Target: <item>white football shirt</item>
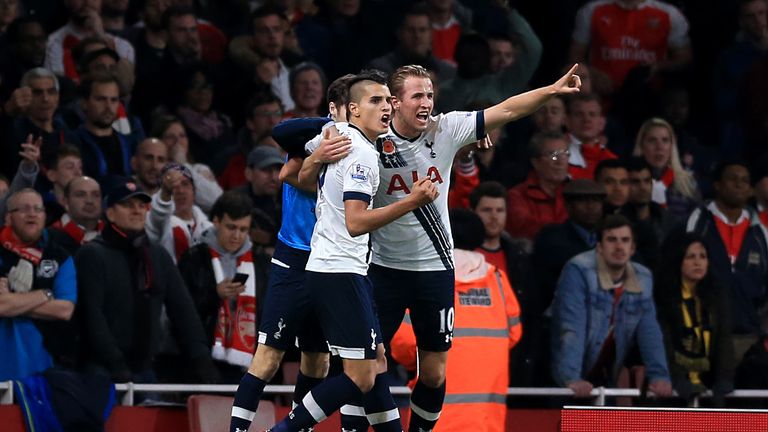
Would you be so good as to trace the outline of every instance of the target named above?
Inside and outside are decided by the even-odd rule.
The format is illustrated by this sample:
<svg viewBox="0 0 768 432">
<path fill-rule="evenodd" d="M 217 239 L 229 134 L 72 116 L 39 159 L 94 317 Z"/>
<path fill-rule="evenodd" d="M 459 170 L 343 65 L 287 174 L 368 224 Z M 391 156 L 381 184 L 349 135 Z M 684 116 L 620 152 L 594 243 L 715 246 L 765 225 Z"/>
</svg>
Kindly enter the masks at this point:
<svg viewBox="0 0 768 432">
<path fill-rule="evenodd" d="M 454 268 L 452 239 L 448 214 L 448 197 L 452 164 L 456 153 L 460 148 L 483 138 L 485 134 L 483 111 L 469 112 L 456 111 L 431 117 L 427 128 L 419 137 L 409 140 L 399 135 L 391 126 L 388 134 L 377 139 L 377 148 L 379 152 L 380 185 L 374 201 L 375 208 L 383 207 L 406 197 L 419 177 L 429 176 L 435 184 L 439 192 L 438 198 L 433 202 L 405 215 L 372 233 L 373 253 L 372 260 L 375 264 L 391 268 L 413 271 L 434 271 Z"/>
<path fill-rule="evenodd" d="M 369 241 L 369 234 L 352 237 L 346 228 L 344 201 L 349 199 L 367 200 L 369 209 L 373 207 L 372 199 L 379 185 L 378 154 L 373 143 L 355 126 L 350 124 L 345 128 L 337 124 L 340 133 L 348 136 L 351 140 L 352 146 L 350 154 L 340 161 L 325 166 L 319 177 L 316 210 L 317 221 L 311 239 L 310 254 L 305 270 L 324 273 L 354 273 L 366 276 L 370 256 Z"/>
</svg>

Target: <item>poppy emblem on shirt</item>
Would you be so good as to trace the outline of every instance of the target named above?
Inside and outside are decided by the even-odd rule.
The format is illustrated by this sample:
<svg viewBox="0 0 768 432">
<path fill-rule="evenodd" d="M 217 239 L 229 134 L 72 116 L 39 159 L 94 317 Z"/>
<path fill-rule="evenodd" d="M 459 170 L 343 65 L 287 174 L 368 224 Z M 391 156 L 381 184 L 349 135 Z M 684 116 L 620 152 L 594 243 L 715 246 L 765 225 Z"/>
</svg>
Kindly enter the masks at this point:
<svg viewBox="0 0 768 432">
<path fill-rule="evenodd" d="M 394 144 L 391 140 L 387 139 L 382 144 L 382 152 L 385 154 L 390 155 L 396 152 L 396 148 Z"/>
</svg>

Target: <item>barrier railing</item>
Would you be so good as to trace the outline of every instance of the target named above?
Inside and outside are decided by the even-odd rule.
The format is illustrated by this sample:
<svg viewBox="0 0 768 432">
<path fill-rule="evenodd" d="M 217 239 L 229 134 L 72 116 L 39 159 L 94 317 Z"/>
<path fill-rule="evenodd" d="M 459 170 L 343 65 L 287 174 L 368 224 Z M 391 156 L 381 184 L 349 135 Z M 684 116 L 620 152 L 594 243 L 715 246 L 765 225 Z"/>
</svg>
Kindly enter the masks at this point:
<svg viewBox="0 0 768 432">
<path fill-rule="evenodd" d="M 122 405 L 134 406 L 134 397 L 136 392 L 169 393 L 208 393 L 235 394 L 238 385 L 177 384 L 154 384 L 120 383 L 115 385 L 117 392 L 124 393 L 121 399 Z M 554 396 L 567 397 L 573 395 L 573 391 L 565 388 L 515 387 L 510 387 L 507 392 L 507 396 L 518 396 L 549 397 Z M 636 398 L 642 396 L 639 389 L 597 387 L 592 390 L 593 406 L 605 406 L 607 397 L 625 397 Z M 729 398 L 750 399 L 768 398 L 768 390 L 734 390 L 725 397 Z M 12 381 L 0 382 L 0 405 L 13 404 L 13 388 Z M 294 390 L 294 385 L 267 385 L 264 390 L 264 394 L 292 394 Z M 410 389 L 405 386 L 389 387 L 393 395 L 410 395 Z M 712 398 L 712 393 L 708 391 L 694 398 L 693 407 L 698 407 L 700 399 Z"/>
</svg>

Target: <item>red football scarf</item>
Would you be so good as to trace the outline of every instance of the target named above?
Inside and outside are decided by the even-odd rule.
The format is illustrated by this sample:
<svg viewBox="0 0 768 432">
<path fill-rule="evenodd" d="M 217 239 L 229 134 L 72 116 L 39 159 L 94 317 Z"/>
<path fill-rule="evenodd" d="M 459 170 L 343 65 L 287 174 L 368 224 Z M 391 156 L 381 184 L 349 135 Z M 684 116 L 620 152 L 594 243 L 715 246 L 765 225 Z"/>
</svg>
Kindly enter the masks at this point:
<svg viewBox="0 0 768 432">
<path fill-rule="evenodd" d="M 674 171 L 668 167 L 662 175 L 660 179 L 667 188 L 671 186 L 674 181 Z"/>
<path fill-rule="evenodd" d="M 74 240 L 77 244 L 82 245 L 93 239 L 95 236 L 77 224 L 65 213 L 61 218 L 52 224 L 51 228 L 57 229 L 65 233 Z M 99 219 L 95 233 L 97 235 L 102 231 L 105 223 Z M 86 238 L 86 234 L 90 234 L 90 238 Z"/>
<path fill-rule="evenodd" d="M 248 274 L 248 279 L 245 284 L 245 291 L 238 296 L 235 308 L 233 311 L 229 299 L 222 299 L 219 310 L 217 323 L 214 335 L 214 343 L 212 349 L 212 358 L 245 367 L 249 367 L 256 345 L 256 310 L 255 287 L 255 275 L 251 250 L 237 258 L 237 272 Z M 224 280 L 223 272 L 219 253 L 213 249 L 209 249 L 211 254 L 214 273 L 217 284 Z"/>
<path fill-rule="evenodd" d="M 35 267 L 39 264 L 42 257 L 43 251 L 35 247 L 28 244 L 25 244 L 19 240 L 13 232 L 11 226 L 4 226 L 0 232 L 0 244 L 6 249 L 14 253 L 23 259 L 31 262 Z"/>
</svg>

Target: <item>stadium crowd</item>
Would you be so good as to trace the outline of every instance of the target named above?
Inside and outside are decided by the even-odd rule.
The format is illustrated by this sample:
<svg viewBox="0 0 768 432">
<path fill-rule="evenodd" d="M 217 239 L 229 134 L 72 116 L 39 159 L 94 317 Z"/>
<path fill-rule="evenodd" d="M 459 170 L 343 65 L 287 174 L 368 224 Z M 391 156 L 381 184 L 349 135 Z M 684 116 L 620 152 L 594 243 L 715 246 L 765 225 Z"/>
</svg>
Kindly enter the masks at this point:
<svg viewBox="0 0 768 432">
<path fill-rule="evenodd" d="M 499 305 L 511 324 L 499 357 L 455 356 L 478 374 L 502 372 L 511 386 L 565 386 L 584 397 L 597 385 L 634 386 L 665 397 L 675 390 L 685 401 L 710 388 L 719 407 L 732 388 L 768 388 L 768 95 L 768 1 L 611 0 L 526 2 L 510 0 L 67 0 L 0 0 L 0 348 L 0 381 L 22 379 L 51 370 L 74 370 L 113 381 L 239 383 L 256 350 L 273 255 L 284 220 L 285 169 L 291 162 L 274 127 L 284 120 L 337 115 L 328 85 L 344 75 L 375 68 L 389 75 L 405 65 L 422 65 L 434 85 L 434 115 L 454 111 L 480 112 L 512 96 L 554 81 L 579 62 L 580 92 L 554 96 L 531 115 L 506 124 L 457 153 L 451 172 L 428 173 L 432 181 L 452 181 L 449 201 L 457 252 L 455 324 L 475 329 L 498 324 L 463 317 L 461 306 Z M 389 360 L 402 378 L 414 362 L 410 345 L 397 343 Z M 472 285 L 460 265 L 481 257 L 481 286 Z M 418 180 L 415 174 L 387 185 L 408 192 Z M 476 376 L 450 373 L 448 389 Z M 505 278 L 493 290 L 496 271 Z"/>
</svg>

